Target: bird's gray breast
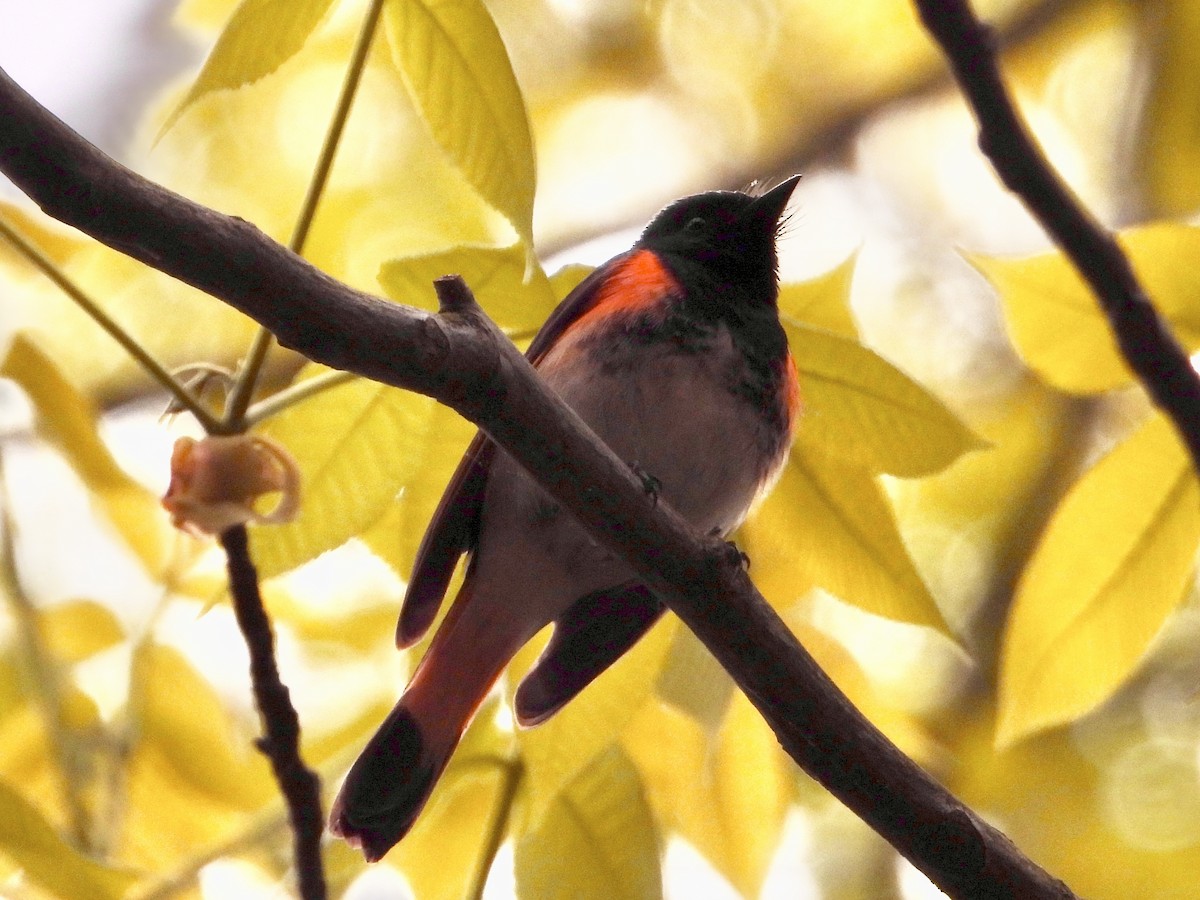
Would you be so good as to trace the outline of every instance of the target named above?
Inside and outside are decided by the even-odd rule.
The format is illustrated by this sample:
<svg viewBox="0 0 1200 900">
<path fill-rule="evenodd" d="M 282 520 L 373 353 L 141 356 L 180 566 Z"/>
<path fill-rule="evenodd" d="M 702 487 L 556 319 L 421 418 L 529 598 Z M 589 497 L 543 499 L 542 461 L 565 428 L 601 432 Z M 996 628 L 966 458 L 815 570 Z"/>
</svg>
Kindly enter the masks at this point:
<svg viewBox="0 0 1200 900">
<path fill-rule="evenodd" d="M 550 353 L 539 368 L 544 378 L 598 435 L 626 462 L 634 463 L 660 483 L 662 498 L 700 530 L 730 532 L 741 520 L 757 493 L 762 473 L 762 455 L 770 444 L 768 414 L 748 399 L 744 384 L 754 377 L 724 324 L 716 324 L 699 334 L 689 334 L 686 342 L 670 340 L 642 341 L 635 339 L 586 342 L 586 334 L 578 346 L 564 345 L 561 354 Z"/>
</svg>

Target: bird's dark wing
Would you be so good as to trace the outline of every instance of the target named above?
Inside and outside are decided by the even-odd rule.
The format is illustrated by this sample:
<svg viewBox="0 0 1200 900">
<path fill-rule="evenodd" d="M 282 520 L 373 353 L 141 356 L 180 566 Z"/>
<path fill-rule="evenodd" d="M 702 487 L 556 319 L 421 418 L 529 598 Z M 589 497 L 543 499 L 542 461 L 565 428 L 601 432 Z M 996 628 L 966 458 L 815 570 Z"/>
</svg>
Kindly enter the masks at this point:
<svg viewBox="0 0 1200 900">
<path fill-rule="evenodd" d="M 665 607 L 642 583 L 631 581 L 586 595 L 575 602 L 556 622 L 553 633 L 542 655 L 522 681 L 515 695 L 515 709 L 518 721 L 525 726 L 537 724 L 550 717 L 628 650 L 663 614 Z"/>
<path fill-rule="evenodd" d="M 474 546 L 488 472 L 496 447 L 481 431 L 476 433 L 452 477 L 418 549 L 397 625 L 396 644 L 402 648 L 410 646 L 422 637 L 436 616 L 459 558 Z"/>
<path fill-rule="evenodd" d="M 474 548 L 488 474 L 496 446 L 480 431 L 471 442 L 442 497 L 419 547 L 397 625 L 396 642 L 400 648 L 409 646 L 421 638 L 434 620 L 459 559 Z M 609 281 L 611 275 L 633 256 L 632 252 L 615 257 L 589 274 L 553 311 L 532 341 L 526 355 L 535 366 L 567 328 L 602 300 L 600 287 Z"/>
</svg>

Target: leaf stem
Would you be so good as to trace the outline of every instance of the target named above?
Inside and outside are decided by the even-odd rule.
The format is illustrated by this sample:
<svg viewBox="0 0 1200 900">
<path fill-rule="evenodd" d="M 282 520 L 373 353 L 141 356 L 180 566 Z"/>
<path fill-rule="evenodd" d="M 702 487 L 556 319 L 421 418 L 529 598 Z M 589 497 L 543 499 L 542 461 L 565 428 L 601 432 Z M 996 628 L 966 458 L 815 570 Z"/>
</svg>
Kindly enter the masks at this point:
<svg viewBox="0 0 1200 900">
<path fill-rule="evenodd" d="M 330 370 L 292 385 L 251 406 L 246 412 L 243 419 L 244 425 L 249 428 L 280 413 L 284 410 L 322 392 L 360 378 L 355 374 L 339 370 Z"/>
<path fill-rule="evenodd" d="M 207 433 L 220 433 L 223 429 L 221 422 L 205 409 L 198 399 L 154 358 L 127 332 L 118 324 L 87 294 L 73 281 L 66 276 L 58 265 L 0 216 L 0 235 L 12 244 L 14 248 L 50 280 L 121 346 L 152 378 L 175 397 L 179 404 L 195 417 Z"/>
<path fill-rule="evenodd" d="M 7 597 L 14 619 L 25 662 L 32 677 L 30 687 L 41 713 L 61 781 L 61 788 L 73 838 L 78 846 L 85 851 L 91 850 L 91 817 L 83 799 L 86 788 L 86 763 L 83 746 L 73 733 L 67 721 L 61 676 L 40 631 L 38 612 L 24 591 L 16 566 L 12 519 L 2 457 L 0 457 L 0 591 Z"/>
<path fill-rule="evenodd" d="M 295 254 L 302 255 L 321 199 L 327 186 L 332 168 L 365 67 L 366 60 L 378 26 L 384 0 L 372 0 L 355 43 L 335 110 L 288 245 Z M 227 401 L 225 420 L 235 430 L 243 432 L 247 426 L 246 415 L 258 377 L 274 339 L 270 331 L 262 327 L 256 336 Z"/>
<path fill-rule="evenodd" d="M 496 856 L 508 832 L 508 826 L 516 793 L 524 773 L 524 767 L 519 758 L 496 760 L 502 771 L 503 779 L 494 817 L 490 822 L 485 844 L 469 889 L 465 895 L 470 900 L 482 900 L 485 886 Z"/>
</svg>

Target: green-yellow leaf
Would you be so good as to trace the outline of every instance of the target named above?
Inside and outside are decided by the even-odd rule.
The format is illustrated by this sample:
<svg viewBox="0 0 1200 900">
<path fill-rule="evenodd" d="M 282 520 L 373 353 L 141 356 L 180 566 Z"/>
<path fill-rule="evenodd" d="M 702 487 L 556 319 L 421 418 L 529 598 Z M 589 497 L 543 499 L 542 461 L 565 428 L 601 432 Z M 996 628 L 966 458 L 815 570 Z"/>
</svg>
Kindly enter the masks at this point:
<svg viewBox="0 0 1200 900">
<path fill-rule="evenodd" d="M 614 744 L 603 751 L 560 792 L 542 821 L 515 843 L 515 864 L 518 896 L 545 900 L 650 900 L 662 896 L 659 837 L 637 771 L 621 748 Z"/>
<path fill-rule="evenodd" d="M 137 879 L 131 872 L 105 866 L 83 855 L 63 839 L 37 809 L 27 802 L 7 784 L 0 782 L 0 851 L 22 869 L 29 880 L 57 897 L 115 898 L 124 897 Z"/>
<path fill-rule="evenodd" d="M 520 243 L 507 248 L 459 247 L 447 251 L 389 261 L 380 268 L 379 281 L 388 296 L 407 304 L 436 310 L 437 304 L 432 285 L 433 280 L 446 274 L 458 274 L 462 277 L 488 315 L 509 335 L 529 334 L 537 330 L 557 304 L 549 280 L 539 266 L 535 266 L 530 279 L 526 282 L 526 251 Z"/>
<path fill-rule="evenodd" d="M 265 423 L 260 433 L 289 449 L 301 472 L 301 510 L 296 520 L 286 525 L 252 528 L 254 558 L 263 578 L 283 573 L 363 532 L 384 513 L 404 484 L 417 472 L 422 460 L 412 451 L 424 442 L 434 402 L 428 398 L 358 378 L 322 392 L 288 409 Z M 312 363 L 302 372 L 298 382 L 330 370 Z"/>
<path fill-rule="evenodd" d="M 1080 394 L 1098 393 L 1130 384 L 1134 378 L 1120 354 L 1110 328 L 1094 296 L 1060 251 L 1023 259 L 1003 260 L 974 255 L 970 260 L 996 288 L 1002 300 L 1012 340 L 1023 360 L 1048 383 L 1064 391 Z M 1178 340 L 1190 351 L 1200 347 L 1200 304 L 1196 298 L 1199 285 L 1194 262 L 1200 252 L 1200 228 L 1164 222 L 1125 231 L 1118 239 L 1154 305 L 1171 325 Z"/>
<path fill-rule="evenodd" d="M 996 743 L 1003 747 L 1035 731 L 1074 720 L 1109 698 L 1132 673 L 1166 619 L 1179 603 L 1192 572 L 1200 531 L 1200 489 L 1188 458 L 1168 421 L 1157 415 L 1088 471 L 1062 501 L 1021 579 L 1003 639 Z"/>
<path fill-rule="evenodd" d="M 909 477 L 931 474 L 946 467 L 962 454 L 984 445 L 943 403 L 879 356 L 852 339 L 785 320 L 789 343 L 797 365 L 803 409 L 796 436 L 797 444 L 874 472 Z"/>
<path fill-rule="evenodd" d="M 852 255 L 840 265 L 816 278 L 809 281 L 781 285 L 778 302 L 781 316 L 808 326 L 822 329 L 852 340 L 858 340 L 858 332 L 851 313 L 848 300 L 857 256 Z"/>
<path fill-rule="evenodd" d="M 60 451 L 87 487 L 105 515 L 122 538 L 151 574 L 161 573 L 166 565 L 173 543 L 173 537 L 157 497 L 121 469 L 99 435 L 95 410 L 48 356 L 22 333 L 14 337 L 0 370 L 0 376 L 12 379 L 26 392 L 36 411 L 39 433 Z"/>
<path fill-rule="evenodd" d="M 507 218 L 528 249 L 532 247 L 532 214 L 536 175 L 532 137 L 522 95 L 513 73 L 506 49 L 486 8 L 479 0 L 391 0 L 385 8 L 385 23 L 393 61 L 431 135 L 483 199 Z"/>
<path fill-rule="evenodd" d="M 875 478 L 865 471 L 810 452 L 803 445 L 796 445 L 777 487 L 753 517 L 739 531 L 737 541 L 749 554 L 755 581 L 762 575 L 781 584 L 789 579 L 803 592 L 812 582 L 866 611 L 901 621 L 933 627 L 949 633 L 936 604 L 916 570 L 898 532 L 891 506 Z M 772 602 L 786 604 L 795 596 L 773 596 Z"/>
<path fill-rule="evenodd" d="M 251 84 L 272 73 L 298 53 L 323 20 L 332 5 L 332 0 L 242 0 L 222 32 L 192 87 L 167 119 L 161 130 L 165 132 L 196 102 L 217 91 L 234 89 Z"/>
<path fill-rule="evenodd" d="M 578 774 L 609 747 L 653 690 L 678 622 L 674 617 L 666 617 L 637 644 L 551 719 L 535 728 L 519 730 L 517 736 L 527 775 L 522 782 L 522 789 L 529 801 L 526 811 L 530 829 L 539 828 L 541 819 Z M 540 650 L 541 643 L 536 641 L 521 650 L 510 669 L 509 696 Z"/>
</svg>

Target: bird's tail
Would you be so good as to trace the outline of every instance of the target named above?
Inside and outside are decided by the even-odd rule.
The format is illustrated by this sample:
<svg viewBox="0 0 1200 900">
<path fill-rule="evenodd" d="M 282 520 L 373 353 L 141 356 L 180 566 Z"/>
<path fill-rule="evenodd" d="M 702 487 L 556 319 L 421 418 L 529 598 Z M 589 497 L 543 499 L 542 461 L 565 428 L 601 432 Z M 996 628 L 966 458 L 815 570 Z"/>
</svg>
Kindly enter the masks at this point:
<svg viewBox="0 0 1200 900">
<path fill-rule="evenodd" d="M 408 832 L 427 800 L 467 726 L 521 641 L 500 641 L 494 630 L 486 636 L 474 633 L 485 626 L 462 613 L 469 608 L 469 577 L 401 698 L 354 763 L 330 812 L 330 831 L 361 849 L 368 861 L 377 861 Z"/>
</svg>

